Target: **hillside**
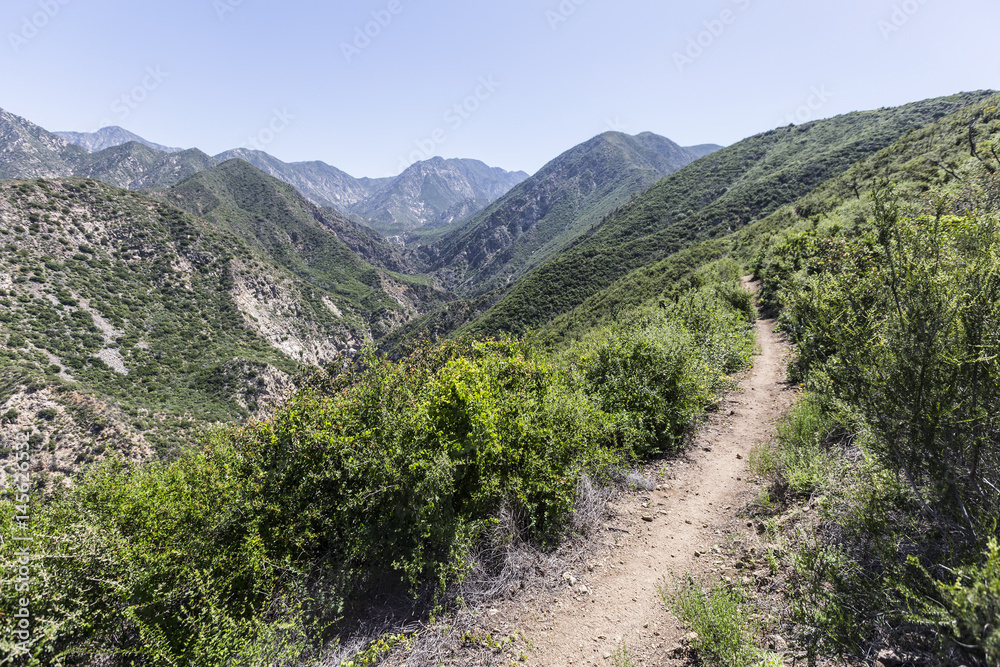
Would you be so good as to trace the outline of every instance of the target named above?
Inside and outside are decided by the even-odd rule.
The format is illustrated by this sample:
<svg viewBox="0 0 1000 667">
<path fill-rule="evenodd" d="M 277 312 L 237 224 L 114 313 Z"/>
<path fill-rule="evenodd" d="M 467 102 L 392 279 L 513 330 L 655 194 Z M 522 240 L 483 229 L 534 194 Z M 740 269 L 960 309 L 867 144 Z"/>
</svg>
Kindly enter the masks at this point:
<svg viewBox="0 0 1000 667">
<path fill-rule="evenodd" d="M 16 115 L 0 109 L 0 179 L 50 177 L 71 175 L 89 156 L 89 150 L 73 145 Z"/>
<path fill-rule="evenodd" d="M 470 327 L 479 334 L 506 331 L 523 332 L 537 327 L 568 311 L 633 270 L 654 263 L 703 240 L 727 235 L 763 218 L 851 167 L 854 163 L 889 146 L 907 132 L 917 129 L 988 97 L 990 92 L 976 92 L 929 100 L 892 109 L 858 112 L 802 125 L 784 127 L 754 136 L 713 154 L 668 177 L 607 218 L 567 250 L 530 273 Z"/>
<path fill-rule="evenodd" d="M 1000 95 L 994 95 L 908 133 L 891 145 L 863 159 L 792 202 L 734 233 L 699 243 L 668 257 L 635 270 L 589 297 L 576 307 L 544 324 L 538 331 L 541 339 L 555 345 L 584 336 L 590 329 L 630 308 L 672 299 L 689 287 L 705 279 L 696 270 L 720 259 L 730 257 L 745 265 L 762 261 L 765 252 L 776 245 L 781 237 L 799 228 L 814 230 L 819 225 L 828 230 L 850 228 L 867 216 L 870 208 L 869 193 L 879 182 L 892 181 L 903 191 L 916 196 L 930 188 L 955 187 L 982 163 L 972 155 L 971 136 L 979 147 L 1000 140 L 1000 123 L 981 121 L 972 124 L 974 133 L 970 135 L 970 121 L 1000 105 Z M 770 272 L 778 268 L 765 266 L 761 276 L 765 281 L 765 301 L 771 298 Z"/>
<path fill-rule="evenodd" d="M 288 186 L 273 180 L 273 201 L 259 189 L 248 212 L 209 210 L 216 222 L 200 219 L 162 201 L 87 179 L 4 181 L 0 185 L 0 241 L 5 247 L 0 270 L 0 430 L 6 435 L 25 429 L 37 434 L 46 468 L 57 478 L 112 452 L 136 460 L 168 455 L 209 424 L 266 415 L 277 405 L 302 370 L 356 350 L 419 313 L 422 297 L 437 298 L 433 290 L 371 266 L 351 251 L 326 224 L 337 223 L 318 215 L 310 230 L 291 218 L 296 204 L 311 207 Z M 217 190 L 233 199 L 253 193 L 254 183 L 207 171 Z M 271 180 L 244 163 L 235 161 L 218 169 Z M 296 255 L 296 243 L 315 242 L 324 255 Z M 173 194 L 190 197 L 199 190 L 191 182 Z M 254 216 L 267 208 L 267 222 Z M 280 224 L 290 225 L 283 241 Z"/>
<path fill-rule="evenodd" d="M 442 238 L 427 249 L 428 261 L 462 292 L 480 292 L 507 286 L 526 272 L 557 254 L 607 215 L 656 182 L 700 157 L 700 153 L 690 151 L 665 138 L 649 133 L 633 136 L 610 132 L 598 136 L 562 154 L 547 164 L 537 173 L 459 229 Z"/>
<path fill-rule="evenodd" d="M 317 284 L 336 291 L 355 294 L 368 291 L 368 284 L 390 279 L 385 275 L 373 273 L 375 265 L 390 271 L 405 272 L 412 270 L 413 259 L 403 250 L 383 240 L 373 232 L 349 220 L 332 209 L 320 209 L 308 201 L 293 187 L 260 171 L 243 160 L 235 159 L 199 173 L 159 195 L 176 206 L 215 223 L 272 256 L 286 268 Z M 417 290 L 420 294 L 411 296 L 413 304 L 434 296 L 422 286 L 426 281 L 401 278 L 406 284 L 394 285 L 393 290 Z M 383 306 L 372 304 L 373 311 Z"/>
</svg>

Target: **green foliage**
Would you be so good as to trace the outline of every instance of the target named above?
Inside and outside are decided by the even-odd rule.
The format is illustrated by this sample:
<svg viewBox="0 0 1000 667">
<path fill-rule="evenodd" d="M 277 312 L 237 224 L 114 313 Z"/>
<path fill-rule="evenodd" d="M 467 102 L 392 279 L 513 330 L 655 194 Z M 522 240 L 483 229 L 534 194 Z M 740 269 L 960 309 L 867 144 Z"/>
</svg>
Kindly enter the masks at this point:
<svg viewBox="0 0 1000 667">
<path fill-rule="evenodd" d="M 588 298 L 630 273 L 703 241 L 729 234 L 765 217 L 806 194 L 863 159 L 899 140 L 905 134 L 982 101 L 991 93 L 979 92 L 932 100 L 893 109 L 850 114 L 797 127 L 789 126 L 752 137 L 712 154 L 671 175 L 641 195 L 565 251 L 531 272 L 470 328 L 473 332 L 488 335 L 496 331 L 527 332 L 584 303 Z"/>
<path fill-rule="evenodd" d="M 981 659 L 994 639 L 986 619 L 996 615 L 995 543 L 1000 504 L 1000 340 L 996 323 L 1000 317 L 1000 190 L 994 176 L 970 172 L 964 182 L 931 190 L 918 200 L 905 198 L 885 187 L 872 192 L 870 217 L 844 226 L 819 224 L 790 231 L 773 240 L 757 264 L 775 304 L 784 307 L 782 321 L 799 346 L 795 372 L 811 392 L 782 429 L 775 453 L 767 463 L 807 491 L 827 494 L 821 501 L 828 531 L 838 536 L 836 545 L 820 541 L 799 551 L 792 586 L 793 616 L 813 654 L 867 652 L 874 638 L 893 636 L 897 642 L 924 650 L 931 648 L 918 633 L 901 633 L 900 627 L 942 631 L 941 659 L 957 663 Z M 836 465 L 826 444 L 832 425 L 850 424 L 852 466 Z"/>
<path fill-rule="evenodd" d="M 726 375 L 749 365 L 755 339 L 749 323 L 709 291 L 691 293 L 669 307 L 634 311 L 624 315 L 613 325 L 595 331 L 573 348 L 571 354 L 580 357 L 579 366 L 587 393 L 596 396 L 602 411 L 620 416 L 620 420 L 641 439 L 640 454 L 676 448 L 689 427 L 706 406 L 716 401 L 728 383 Z"/>
<path fill-rule="evenodd" d="M 945 213 L 943 201 L 936 214 L 905 218 L 890 193 L 876 192 L 874 229 L 838 254 L 839 268 L 805 280 L 800 291 L 788 295 L 788 322 L 800 346 L 800 365 L 805 373 L 826 377 L 836 395 L 859 410 L 875 437 L 872 444 L 884 465 L 903 473 L 928 508 L 942 520 L 965 526 L 972 533 L 993 529 L 1000 500 L 1000 366 L 1000 332 L 994 324 L 1000 317 L 1000 225 L 991 213 L 959 217 Z"/>
<path fill-rule="evenodd" d="M 997 623 L 1000 618 L 1000 543 L 995 538 L 988 543 L 985 555 L 985 562 L 956 570 L 953 582 L 934 580 L 915 558 L 911 560 L 911 565 L 919 569 L 936 592 L 936 599 L 923 596 L 911 598 L 917 608 L 915 616 L 917 620 L 937 626 L 945 636 L 982 657 L 989 666 L 1000 664 L 1000 628 Z"/>
<path fill-rule="evenodd" d="M 775 477 L 774 490 L 783 495 L 789 492 L 792 497 L 808 496 L 822 491 L 829 482 L 837 459 L 837 452 L 831 451 L 830 439 L 838 430 L 838 423 L 815 394 L 805 394 L 796 405 L 791 413 L 778 426 L 777 440 L 771 445 L 759 448 L 753 453 L 752 463 L 757 473 Z"/>
<path fill-rule="evenodd" d="M 745 597 L 739 588 L 718 584 L 706 591 L 689 577 L 687 581 L 670 590 L 661 585 L 660 594 L 664 602 L 697 636 L 692 642 L 692 646 L 707 663 L 721 667 L 748 667 L 755 664 L 763 657 L 755 646 L 755 631 L 745 605 Z"/>
</svg>

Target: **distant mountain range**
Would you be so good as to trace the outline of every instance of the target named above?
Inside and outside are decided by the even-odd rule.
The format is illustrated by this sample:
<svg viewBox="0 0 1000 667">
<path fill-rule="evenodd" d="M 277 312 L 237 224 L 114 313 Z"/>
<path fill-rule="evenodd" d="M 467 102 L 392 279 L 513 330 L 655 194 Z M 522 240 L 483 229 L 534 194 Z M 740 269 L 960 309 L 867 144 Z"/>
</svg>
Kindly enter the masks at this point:
<svg viewBox="0 0 1000 667">
<path fill-rule="evenodd" d="M 412 165 L 396 178 L 357 178 L 321 161 L 286 163 L 262 151 L 238 148 L 211 157 L 196 149 L 184 150 L 156 144 L 119 127 L 106 127 L 94 133 L 49 132 L 13 114 L 4 111 L 0 117 L 0 138 L 5 148 L 0 153 L 0 178 L 16 178 L 80 176 L 135 190 L 148 190 L 173 186 L 189 176 L 232 159 L 242 159 L 263 172 L 291 185 L 316 206 L 330 207 L 361 221 L 387 236 L 400 235 L 422 228 L 446 225 L 476 214 L 529 176 L 523 172 L 510 172 L 473 160 L 435 158 Z"/>
<path fill-rule="evenodd" d="M 55 132 L 56 135 L 68 142 L 85 148 L 91 152 L 95 152 L 133 142 L 139 143 L 145 146 L 161 152 L 171 153 L 182 152 L 182 148 L 173 148 L 145 140 L 141 137 L 118 126 L 109 126 L 92 133 L 72 132 Z"/>
</svg>

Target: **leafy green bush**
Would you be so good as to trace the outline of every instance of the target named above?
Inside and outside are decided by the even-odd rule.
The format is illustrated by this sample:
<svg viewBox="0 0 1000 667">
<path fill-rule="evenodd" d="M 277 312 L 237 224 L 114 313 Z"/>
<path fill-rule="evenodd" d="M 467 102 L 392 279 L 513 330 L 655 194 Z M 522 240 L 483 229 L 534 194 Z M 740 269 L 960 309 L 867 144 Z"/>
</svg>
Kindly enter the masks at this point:
<svg viewBox="0 0 1000 667">
<path fill-rule="evenodd" d="M 114 462 L 100 468 L 75 490 L 44 506 L 36 531 L 46 537 L 40 563 L 47 573 L 38 593 L 39 614 L 59 621 L 35 649 L 35 656 L 110 654 L 123 661 L 141 657 L 153 664 L 221 664 L 235 656 L 251 665 L 279 643 L 301 652 L 324 638 L 322 629 L 344 605 L 380 581 L 407 583 L 414 591 L 461 576 L 468 553 L 506 507 L 524 533 L 539 541 L 554 539 L 563 528 L 582 470 L 600 478 L 622 460 L 611 421 L 539 355 L 515 341 L 461 341 L 426 347 L 397 363 L 366 354 L 359 361 L 317 375 L 270 420 L 211 434 L 204 449 L 189 452 L 172 464 L 154 464 L 131 469 Z"/>
<path fill-rule="evenodd" d="M 596 397 L 603 411 L 616 415 L 642 440 L 637 452 L 643 455 L 677 447 L 689 427 L 707 406 L 715 402 L 729 383 L 726 375 L 749 365 L 755 340 L 750 323 L 720 300 L 712 290 L 693 292 L 667 308 L 649 308 L 632 311 L 620 317 L 614 325 L 593 332 L 569 354 L 578 357 L 586 392 Z"/>
<path fill-rule="evenodd" d="M 755 645 L 755 630 L 745 607 L 743 593 L 737 588 L 719 584 L 706 591 L 689 577 L 687 581 L 671 590 L 661 586 L 660 591 L 661 598 L 696 635 L 691 645 L 708 664 L 724 667 L 747 667 L 755 664 L 763 657 Z"/>
<path fill-rule="evenodd" d="M 939 581 L 932 578 L 916 559 L 911 559 L 911 565 L 920 571 L 936 593 L 934 597 L 923 595 L 912 595 L 911 600 L 915 606 L 914 619 L 920 622 L 929 623 L 939 628 L 946 642 L 954 641 L 964 648 L 973 652 L 990 666 L 1000 664 L 1000 568 L 1000 542 L 993 538 L 987 545 L 984 562 L 958 569 L 954 574 L 954 582 Z"/>
<path fill-rule="evenodd" d="M 928 511 L 944 522 L 961 525 L 972 534 L 993 530 L 1000 503 L 1000 335 L 1000 227 L 995 216 L 956 217 L 941 210 L 932 215 L 906 219 L 891 192 L 876 192 L 874 229 L 849 247 L 841 273 L 824 273 L 807 280 L 799 291 L 788 295 L 790 321 L 800 346 L 801 365 L 808 374 L 814 367 L 827 377 L 833 393 L 859 410 L 875 437 L 873 445 L 883 464 L 903 474 Z"/>
</svg>

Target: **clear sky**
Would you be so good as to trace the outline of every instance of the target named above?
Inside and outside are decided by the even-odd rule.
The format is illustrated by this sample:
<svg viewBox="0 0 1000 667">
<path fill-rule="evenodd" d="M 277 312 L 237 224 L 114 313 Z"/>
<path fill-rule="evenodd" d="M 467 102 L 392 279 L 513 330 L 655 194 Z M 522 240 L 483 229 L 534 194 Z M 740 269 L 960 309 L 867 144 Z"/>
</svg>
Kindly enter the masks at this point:
<svg viewBox="0 0 1000 667">
<path fill-rule="evenodd" d="M 259 147 L 286 161 L 321 159 L 356 176 L 391 176 L 411 161 L 436 155 L 477 158 L 495 166 L 532 172 L 563 151 L 607 129 L 656 132 L 682 144 L 729 143 L 781 125 L 982 88 L 1000 89 L 1000 2 L 993 0 L 724 0 L 168 0 L 3 0 L 0 6 L 0 106 L 51 130 L 93 131 L 103 124 L 116 124 L 165 145 L 200 148 L 212 154 L 240 146 Z"/>
</svg>

